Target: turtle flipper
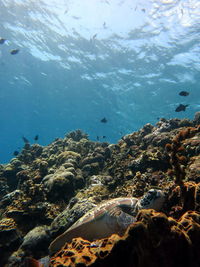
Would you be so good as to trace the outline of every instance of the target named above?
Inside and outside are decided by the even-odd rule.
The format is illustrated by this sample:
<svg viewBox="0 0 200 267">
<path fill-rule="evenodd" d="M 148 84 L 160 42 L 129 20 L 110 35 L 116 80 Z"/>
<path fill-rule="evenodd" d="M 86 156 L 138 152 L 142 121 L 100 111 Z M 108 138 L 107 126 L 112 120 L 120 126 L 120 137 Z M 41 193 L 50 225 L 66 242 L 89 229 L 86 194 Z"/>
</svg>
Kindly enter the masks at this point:
<svg viewBox="0 0 200 267">
<path fill-rule="evenodd" d="M 50 255 L 52 255 L 54 254 L 62 248 L 66 243 L 70 243 L 71 242 L 73 238 L 80 237 L 89 241 L 92 241 L 93 239 L 93 232 L 94 234 L 93 228 L 95 227 L 94 223 L 96 222 L 92 221 L 82 225 L 78 225 L 77 227 L 67 229 L 64 233 L 60 235 L 52 241 L 49 247 L 49 251 Z"/>
<path fill-rule="evenodd" d="M 123 235 L 129 225 L 130 225 L 136 221 L 135 217 L 134 217 L 123 211 L 123 209 L 119 207 L 115 207 L 108 212 L 107 221 L 107 226 L 113 230 L 113 233 L 116 233 L 120 235 Z"/>
</svg>

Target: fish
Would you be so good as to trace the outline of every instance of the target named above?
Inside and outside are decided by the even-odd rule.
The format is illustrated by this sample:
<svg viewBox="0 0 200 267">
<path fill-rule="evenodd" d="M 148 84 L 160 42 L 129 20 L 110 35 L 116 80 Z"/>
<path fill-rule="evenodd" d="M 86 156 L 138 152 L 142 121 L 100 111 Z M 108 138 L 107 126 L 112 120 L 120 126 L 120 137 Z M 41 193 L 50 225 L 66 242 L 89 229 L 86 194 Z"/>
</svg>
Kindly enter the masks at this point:
<svg viewBox="0 0 200 267">
<path fill-rule="evenodd" d="M 73 16 L 71 17 L 77 20 L 79 20 L 81 18 L 77 16 Z"/>
<path fill-rule="evenodd" d="M 69 10 L 67 8 L 64 12 L 64 14 L 67 14 Z"/>
<path fill-rule="evenodd" d="M 29 143 L 29 141 L 26 137 L 22 136 L 22 138 L 25 144 Z"/>
<path fill-rule="evenodd" d="M 13 152 L 13 155 L 16 156 L 19 154 L 19 150 L 18 152 L 17 150 Z"/>
<path fill-rule="evenodd" d="M 107 137 L 105 136 L 97 136 L 96 138 L 99 142 L 100 138 L 106 139 L 105 138 Z"/>
<path fill-rule="evenodd" d="M 94 34 L 92 38 L 93 40 L 97 37 L 97 33 L 95 34 Z"/>
<path fill-rule="evenodd" d="M 27 257 L 25 258 L 25 262 L 24 266 L 27 267 L 49 267 L 50 263 L 50 258 L 51 257 L 47 256 L 43 258 L 42 258 L 39 260 L 37 260 L 31 257 Z"/>
<path fill-rule="evenodd" d="M 34 139 L 36 142 L 39 138 L 39 135 L 35 135 Z"/>
<path fill-rule="evenodd" d="M 1 38 L 0 39 L 0 44 L 4 44 L 6 40 L 7 39 Z"/>
<path fill-rule="evenodd" d="M 10 51 L 10 54 L 13 55 L 17 54 L 20 50 L 18 49 L 14 49 Z"/>
<path fill-rule="evenodd" d="M 189 94 L 190 93 L 186 91 L 182 91 L 178 94 L 181 96 L 188 96 Z"/>
<path fill-rule="evenodd" d="M 185 111 L 186 109 L 189 105 L 185 105 L 181 104 L 175 109 L 175 112 Z"/>
<path fill-rule="evenodd" d="M 144 8 L 140 10 L 145 13 L 147 11 L 144 9 Z"/>
<path fill-rule="evenodd" d="M 104 116 L 104 118 L 100 120 L 100 122 L 105 123 L 107 123 L 107 120 Z"/>
<path fill-rule="evenodd" d="M 182 17 L 184 13 L 182 8 L 181 11 Z"/>
</svg>

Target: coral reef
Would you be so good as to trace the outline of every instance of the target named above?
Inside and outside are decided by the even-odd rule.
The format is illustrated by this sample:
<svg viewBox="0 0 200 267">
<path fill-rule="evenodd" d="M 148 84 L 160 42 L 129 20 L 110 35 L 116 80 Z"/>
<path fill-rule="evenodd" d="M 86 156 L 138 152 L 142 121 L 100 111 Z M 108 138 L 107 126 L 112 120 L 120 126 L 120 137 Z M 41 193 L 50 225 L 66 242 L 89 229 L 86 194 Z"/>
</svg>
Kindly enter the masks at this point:
<svg viewBox="0 0 200 267">
<path fill-rule="evenodd" d="M 113 144 L 90 141 L 88 135 L 79 130 L 69 133 L 62 139 L 57 139 L 47 146 L 25 144 L 23 150 L 7 164 L 0 164 L 0 241 L 1 257 L 0 266 L 22 266 L 21 262 L 27 256 L 39 258 L 47 255 L 50 242 L 60 235 L 84 214 L 102 201 L 118 197 L 140 197 L 152 187 L 160 188 L 166 192 L 167 198 L 160 214 L 150 210 L 139 212 L 136 223 L 131 226 L 123 237 L 114 235 L 110 238 L 89 242 L 79 238 L 66 245 L 62 250 L 52 257 L 51 262 L 52 266 L 77 266 L 80 262 L 84 266 L 121 266 L 153 266 L 200 266 L 199 252 L 200 227 L 200 130 L 200 112 L 197 112 L 194 120 L 182 119 L 160 119 L 156 126 L 148 124 L 138 131 L 122 137 L 117 144 Z"/>
</svg>

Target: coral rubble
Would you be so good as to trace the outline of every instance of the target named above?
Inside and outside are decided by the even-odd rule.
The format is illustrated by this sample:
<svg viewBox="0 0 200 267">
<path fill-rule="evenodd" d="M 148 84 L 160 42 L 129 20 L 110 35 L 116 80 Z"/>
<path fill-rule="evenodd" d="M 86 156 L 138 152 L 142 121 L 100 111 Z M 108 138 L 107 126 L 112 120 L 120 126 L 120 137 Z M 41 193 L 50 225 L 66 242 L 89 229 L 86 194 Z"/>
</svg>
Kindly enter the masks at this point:
<svg viewBox="0 0 200 267">
<path fill-rule="evenodd" d="M 138 213 L 136 223 L 132 224 L 122 238 L 114 234 L 109 238 L 98 240 L 91 242 L 77 238 L 65 246 L 51 258 L 51 266 L 130 266 L 134 267 L 153 266 L 200 266 L 199 245 L 200 233 L 200 117 L 198 112 L 193 120 L 162 119 L 154 126 L 147 124 L 140 130 L 122 137 L 117 144 L 95 142 L 88 139 L 88 135 L 79 130 L 69 133 L 62 139 L 57 139 L 47 146 L 25 144 L 23 150 L 7 164 L 0 165 L 0 245 L 1 257 L 0 266 L 21 266 L 25 256 L 38 258 L 48 255 L 48 247 L 51 241 L 61 234 L 83 215 L 102 201 L 118 197 L 140 197 L 152 187 L 160 188 L 165 192 L 167 197 L 164 205 L 160 213 L 150 210 L 143 210 Z"/>
</svg>

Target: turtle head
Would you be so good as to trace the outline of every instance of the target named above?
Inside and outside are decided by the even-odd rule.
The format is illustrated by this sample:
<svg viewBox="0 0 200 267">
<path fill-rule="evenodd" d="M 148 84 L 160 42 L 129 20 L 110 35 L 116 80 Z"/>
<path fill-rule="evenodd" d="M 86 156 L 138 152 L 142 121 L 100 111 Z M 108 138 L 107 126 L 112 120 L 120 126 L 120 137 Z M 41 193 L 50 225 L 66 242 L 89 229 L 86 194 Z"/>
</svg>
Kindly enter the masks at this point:
<svg viewBox="0 0 200 267">
<path fill-rule="evenodd" d="M 160 210 L 163 204 L 165 199 L 165 195 L 163 191 L 156 189 L 150 189 L 140 200 L 140 209 L 154 209 L 158 211 Z"/>
</svg>

